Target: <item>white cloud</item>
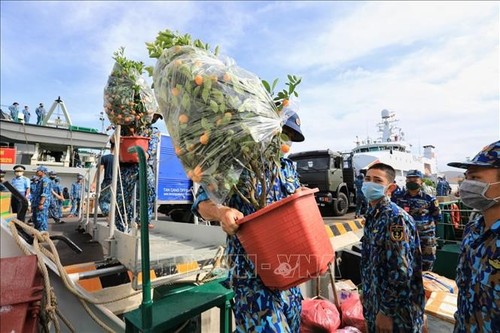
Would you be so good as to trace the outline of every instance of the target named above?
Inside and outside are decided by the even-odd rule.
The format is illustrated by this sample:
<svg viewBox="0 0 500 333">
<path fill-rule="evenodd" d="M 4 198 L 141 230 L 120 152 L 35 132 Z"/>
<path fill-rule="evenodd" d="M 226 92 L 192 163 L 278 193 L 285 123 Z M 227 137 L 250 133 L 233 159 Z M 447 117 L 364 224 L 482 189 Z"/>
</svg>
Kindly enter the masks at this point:
<svg viewBox="0 0 500 333">
<path fill-rule="evenodd" d="M 2 105 L 22 97 L 30 106 L 42 101 L 49 105 L 51 100 L 62 95 L 75 123 L 97 127 L 96 115 L 102 110 L 102 91 L 113 63 L 112 54 L 121 46 L 126 46 L 126 56 L 154 65 L 154 60 L 148 58 L 144 42 L 153 40 L 159 31 L 168 28 L 188 33 L 213 45 L 220 45 L 223 54 L 235 58 L 239 65 L 269 80 L 279 76 L 281 85 L 287 73 L 303 76 L 303 83 L 299 86 L 301 115 L 306 142 L 294 145 L 294 150 L 321 149 L 350 150 L 357 136 L 374 136 L 381 110 L 386 108 L 397 113 L 408 139 L 415 146 L 431 143 L 436 145 L 441 167 L 446 169 L 445 162 L 470 156 L 487 143 L 499 138 L 499 5 L 493 2 L 217 2 L 151 1 L 147 2 L 79 1 L 74 2 L 2 2 L 2 43 L 1 47 Z M 28 29 L 15 25 L 16 19 L 5 12 L 22 11 L 35 29 Z"/>
</svg>

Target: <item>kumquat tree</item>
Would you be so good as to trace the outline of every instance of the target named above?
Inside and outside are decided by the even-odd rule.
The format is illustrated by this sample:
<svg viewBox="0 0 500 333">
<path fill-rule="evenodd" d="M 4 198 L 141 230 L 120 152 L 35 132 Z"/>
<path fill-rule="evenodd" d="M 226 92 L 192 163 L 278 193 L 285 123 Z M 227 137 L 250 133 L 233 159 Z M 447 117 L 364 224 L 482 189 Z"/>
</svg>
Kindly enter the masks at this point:
<svg viewBox="0 0 500 333">
<path fill-rule="evenodd" d="M 290 139 L 282 132 L 282 125 L 286 120 L 285 116 L 290 97 L 298 95 L 295 89 L 302 79 L 289 75 L 288 89 L 281 91 L 273 98 L 278 79 L 271 84 L 261 80 L 254 74 L 238 66 L 233 59 L 218 56 L 218 47 L 212 51 L 209 45 L 197 39 L 192 40 L 190 35 L 165 30 L 160 32 L 154 42 L 146 43 L 150 57 L 158 59 L 155 67 L 146 68 L 153 77 L 154 92 L 174 145 L 175 151 L 187 174 L 193 181 L 202 185 L 212 200 L 221 204 L 230 194 L 237 193 L 257 210 L 265 206 L 269 186 L 279 174 L 282 145 Z M 247 170 L 250 178 L 243 180 L 239 178 L 243 170 Z"/>
</svg>

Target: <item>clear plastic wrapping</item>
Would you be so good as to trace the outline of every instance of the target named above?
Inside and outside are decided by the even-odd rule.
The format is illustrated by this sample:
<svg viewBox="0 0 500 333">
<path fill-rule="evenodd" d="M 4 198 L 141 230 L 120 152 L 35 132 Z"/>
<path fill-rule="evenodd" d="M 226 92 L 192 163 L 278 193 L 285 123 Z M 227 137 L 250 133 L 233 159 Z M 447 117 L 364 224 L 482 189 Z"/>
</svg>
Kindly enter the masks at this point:
<svg viewBox="0 0 500 333">
<path fill-rule="evenodd" d="M 158 110 L 158 106 L 152 90 L 136 68 L 124 68 L 120 63 L 116 62 L 106 84 L 104 91 L 104 109 L 111 123 L 117 125 L 124 125 L 139 130 L 151 123 L 153 115 Z"/>
<path fill-rule="evenodd" d="M 272 99 L 257 76 L 237 66 L 234 61 L 228 58 L 222 60 L 205 50 L 191 46 L 175 46 L 165 50 L 156 64 L 153 77 L 155 95 L 174 144 L 176 153 L 190 178 L 204 187 L 212 200 L 222 203 L 237 181 L 242 171 L 247 168 L 252 172 L 256 171 L 252 166 L 260 165 L 270 157 L 274 161 L 279 154 L 282 120 Z"/>
</svg>

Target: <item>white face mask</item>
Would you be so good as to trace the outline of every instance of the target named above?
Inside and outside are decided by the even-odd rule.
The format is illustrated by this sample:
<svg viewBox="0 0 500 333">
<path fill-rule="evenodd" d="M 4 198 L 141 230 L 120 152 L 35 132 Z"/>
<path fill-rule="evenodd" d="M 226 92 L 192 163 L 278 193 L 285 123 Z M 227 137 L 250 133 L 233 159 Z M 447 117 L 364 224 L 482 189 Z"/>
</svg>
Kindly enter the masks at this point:
<svg viewBox="0 0 500 333">
<path fill-rule="evenodd" d="M 500 184 L 500 182 L 489 183 L 485 183 L 480 181 L 470 180 L 464 180 L 460 186 L 459 190 L 461 199 L 466 206 L 476 209 L 480 211 L 484 211 L 499 203 L 500 197 L 493 198 L 489 198 L 484 195 L 488 190 L 491 185 Z"/>
</svg>

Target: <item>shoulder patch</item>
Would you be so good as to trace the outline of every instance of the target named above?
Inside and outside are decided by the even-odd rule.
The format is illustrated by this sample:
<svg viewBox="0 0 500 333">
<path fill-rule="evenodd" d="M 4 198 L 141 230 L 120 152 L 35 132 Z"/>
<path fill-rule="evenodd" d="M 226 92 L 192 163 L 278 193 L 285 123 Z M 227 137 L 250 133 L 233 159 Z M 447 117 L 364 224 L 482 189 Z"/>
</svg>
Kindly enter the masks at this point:
<svg viewBox="0 0 500 333">
<path fill-rule="evenodd" d="M 405 237 L 404 226 L 395 224 L 392 224 L 389 229 L 390 233 L 391 240 L 396 241 L 402 241 Z"/>
<path fill-rule="evenodd" d="M 498 259 L 489 259 L 488 261 L 489 263 L 494 269 L 499 270 L 500 268 L 500 260 Z"/>
</svg>

